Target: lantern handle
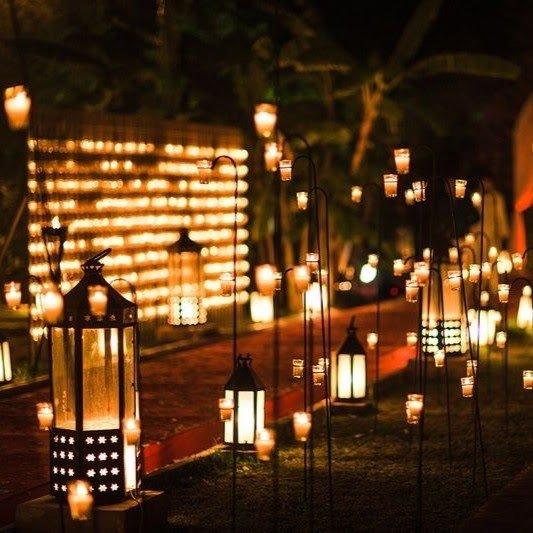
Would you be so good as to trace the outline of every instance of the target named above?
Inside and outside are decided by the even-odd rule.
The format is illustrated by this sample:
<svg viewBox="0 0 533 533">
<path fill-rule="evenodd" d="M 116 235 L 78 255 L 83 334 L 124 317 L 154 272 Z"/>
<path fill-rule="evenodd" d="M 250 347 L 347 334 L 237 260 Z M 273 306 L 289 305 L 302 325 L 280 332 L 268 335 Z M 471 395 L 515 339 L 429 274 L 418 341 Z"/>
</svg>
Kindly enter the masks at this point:
<svg viewBox="0 0 533 533">
<path fill-rule="evenodd" d="M 95 266 L 99 264 L 101 259 L 102 259 L 111 253 L 112 249 L 108 248 L 100 252 L 86 261 L 82 266 Z"/>
<path fill-rule="evenodd" d="M 355 315 L 352 315 L 350 321 L 349 325 L 348 330 L 349 331 L 355 330 Z"/>
</svg>

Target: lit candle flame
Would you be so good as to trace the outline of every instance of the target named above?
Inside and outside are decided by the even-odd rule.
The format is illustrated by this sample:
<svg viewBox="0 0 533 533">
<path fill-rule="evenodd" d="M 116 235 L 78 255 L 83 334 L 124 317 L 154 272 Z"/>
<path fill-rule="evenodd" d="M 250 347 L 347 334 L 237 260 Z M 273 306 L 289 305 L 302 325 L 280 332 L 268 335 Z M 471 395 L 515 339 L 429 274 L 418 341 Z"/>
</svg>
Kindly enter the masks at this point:
<svg viewBox="0 0 533 533">
<path fill-rule="evenodd" d="M 60 229 L 61 226 L 59 220 L 58 216 L 54 216 L 52 219 L 51 225 L 53 229 Z"/>
</svg>

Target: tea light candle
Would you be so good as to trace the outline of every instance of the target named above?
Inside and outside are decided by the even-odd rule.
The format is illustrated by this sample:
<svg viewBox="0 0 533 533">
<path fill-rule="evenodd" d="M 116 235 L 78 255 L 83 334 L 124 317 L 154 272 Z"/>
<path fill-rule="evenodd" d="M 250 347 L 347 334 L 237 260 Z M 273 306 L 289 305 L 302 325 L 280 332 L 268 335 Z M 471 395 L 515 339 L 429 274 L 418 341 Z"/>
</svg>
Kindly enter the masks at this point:
<svg viewBox="0 0 533 533">
<path fill-rule="evenodd" d="M 258 135 L 265 138 L 270 137 L 274 131 L 277 120 L 277 106 L 269 103 L 260 103 L 255 106 L 254 119 L 255 127 Z"/>
<path fill-rule="evenodd" d="M 123 433 L 125 437 L 127 445 L 135 445 L 139 443 L 140 439 L 141 431 L 140 420 L 132 417 L 124 419 L 123 424 Z"/>
<path fill-rule="evenodd" d="M 460 289 L 461 281 L 461 271 L 457 270 L 453 270 L 455 271 L 448 271 L 448 277 L 450 289 L 455 291 Z"/>
<path fill-rule="evenodd" d="M 379 261 L 379 255 L 374 253 L 370 254 L 369 253 L 367 261 L 370 266 L 374 268 L 377 268 Z"/>
<path fill-rule="evenodd" d="M 48 431 L 52 425 L 54 416 L 52 403 L 48 402 L 40 402 L 36 404 L 37 413 L 37 417 L 39 422 L 39 429 L 43 430 Z"/>
<path fill-rule="evenodd" d="M 352 186 L 351 191 L 351 198 L 352 202 L 356 203 L 360 203 L 362 198 L 362 187 L 360 186 Z"/>
<path fill-rule="evenodd" d="M 418 336 L 416 332 L 406 332 L 406 338 L 407 346 L 412 347 L 416 347 L 418 340 Z"/>
<path fill-rule="evenodd" d="M 516 252 L 512 254 L 512 262 L 514 267 L 517 271 L 521 271 L 523 268 L 523 259 L 522 254 Z"/>
<path fill-rule="evenodd" d="M 271 296 L 274 292 L 276 288 L 276 275 L 275 266 L 268 264 L 264 264 L 256 267 L 255 272 L 255 279 L 257 287 L 260 293 L 265 296 Z"/>
<path fill-rule="evenodd" d="M 308 438 L 312 425 L 312 414 L 305 412 L 295 412 L 293 415 L 293 426 L 295 438 L 298 441 L 302 442 L 306 442 Z"/>
<path fill-rule="evenodd" d="M 491 246 L 489 249 L 488 253 L 488 257 L 491 263 L 495 263 L 498 258 L 498 250 L 495 246 Z"/>
<path fill-rule="evenodd" d="M 472 376 L 469 376 L 461 378 L 462 394 L 463 397 L 468 398 L 473 397 L 474 381 L 474 377 Z"/>
<path fill-rule="evenodd" d="M 405 285 L 405 291 L 406 301 L 412 303 L 416 303 L 418 300 L 419 286 L 417 281 L 410 280 L 406 280 Z"/>
<path fill-rule="evenodd" d="M 479 264 L 472 263 L 469 268 L 469 279 L 472 283 L 476 283 L 479 281 L 481 270 L 481 268 Z"/>
<path fill-rule="evenodd" d="M 405 201 L 407 205 L 414 205 L 415 201 L 415 196 L 414 192 L 411 188 L 407 188 L 406 190 L 405 188 L 404 195 Z"/>
<path fill-rule="evenodd" d="M 263 428 L 257 432 L 256 437 L 254 444 L 256 451 L 256 456 L 258 460 L 265 461 L 269 461 L 271 457 L 271 454 L 275 446 L 275 435 L 273 429 Z"/>
<path fill-rule="evenodd" d="M 21 301 L 21 283 L 12 281 L 4 284 L 4 290 L 5 298 L 7 306 L 12 309 L 16 309 L 20 305 Z"/>
<path fill-rule="evenodd" d="M 524 370 L 523 373 L 523 385 L 524 389 L 528 390 L 532 390 L 533 388 L 533 370 Z"/>
<path fill-rule="evenodd" d="M 442 349 L 438 349 L 434 354 L 434 359 L 435 367 L 442 367 L 444 366 L 445 356 L 445 351 Z"/>
<path fill-rule="evenodd" d="M 300 191 L 296 193 L 297 202 L 297 206 L 299 210 L 306 210 L 308 205 L 308 193 L 305 191 Z"/>
<path fill-rule="evenodd" d="M 196 165 L 200 184 L 209 184 L 212 174 L 212 165 L 211 161 L 203 159 L 205 160 L 199 160 Z"/>
<path fill-rule="evenodd" d="M 424 405 L 424 396 L 421 394 L 408 394 L 406 404 L 406 416 L 408 424 L 418 424 L 420 420 Z"/>
<path fill-rule="evenodd" d="M 466 367 L 467 377 L 474 377 L 474 379 L 477 375 L 477 369 L 478 361 L 476 360 L 472 360 L 468 359 L 467 361 L 466 359 Z"/>
<path fill-rule="evenodd" d="M 478 208 L 481 206 L 482 202 L 482 197 L 480 193 L 478 192 L 474 192 L 471 196 L 471 200 L 474 207 Z"/>
<path fill-rule="evenodd" d="M 265 166 L 267 170 L 274 172 L 277 168 L 277 167 L 282 155 L 278 148 L 278 144 L 275 142 L 266 142 L 264 149 L 264 156 Z"/>
<path fill-rule="evenodd" d="M 282 181 L 290 181 L 292 178 L 292 161 L 287 159 L 285 159 L 280 161 L 279 166 L 281 178 Z"/>
<path fill-rule="evenodd" d="M 383 176 L 385 196 L 389 198 L 396 197 L 397 195 L 398 176 L 395 174 L 384 174 Z"/>
<path fill-rule="evenodd" d="M 304 373 L 304 360 L 302 359 L 293 359 L 292 362 L 293 374 L 292 374 L 294 379 L 300 379 L 303 377 Z"/>
<path fill-rule="evenodd" d="M 55 324 L 61 316 L 63 311 L 63 297 L 55 287 L 56 286 L 48 285 L 45 289 L 42 297 L 43 315 L 44 320 L 51 324 Z"/>
<path fill-rule="evenodd" d="M 4 98 L 4 106 L 8 121 L 9 126 L 11 130 L 18 130 L 26 128 L 29 122 L 29 117 L 31 105 L 31 100 L 26 91 L 25 87 L 21 85 L 5 89 Z"/>
<path fill-rule="evenodd" d="M 235 282 L 234 276 L 230 273 L 227 272 L 222 274 L 219 279 L 221 292 L 222 296 L 228 296 L 232 295 L 234 290 Z"/>
<path fill-rule="evenodd" d="M 218 400 L 220 419 L 222 421 L 230 421 L 232 418 L 234 407 L 234 402 L 232 398 L 221 398 Z"/>
<path fill-rule="evenodd" d="M 499 302 L 501 303 L 508 304 L 510 288 L 509 284 L 501 283 L 499 284 L 498 285 L 498 292 Z"/>
<path fill-rule="evenodd" d="M 455 182 L 455 197 L 459 199 L 461 199 L 465 197 L 467 183 L 467 179 L 455 179 L 454 184 Z"/>
<path fill-rule="evenodd" d="M 374 332 L 368 332 L 367 335 L 366 340 L 367 338 L 367 343 L 370 349 L 374 349 L 378 342 L 378 334 Z"/>
<path fill-rule="evenodd" d="M 450 263 L 454 264 L 458 262 L 459 256 L 459 255 L 457 247 L 453 246 L 455 247 L 450 247 L 448 251 L 449 253 L 449 259 Z"/>
<path fill-rule="evenodd" d="M 323 365 L 318 364 L 318 365 L 312 365 L 313 384 L 316 386 L 322 386 L 324 382 L 324 369 Z"/>
<path fill-rule="evenodd" d="M 424 261 L 420 262 L 416 262 L 414 266 L 414 271 L 417 277 L 418 283 L 421 286 L 425 286 L 426 282 L 428 281 L 430 272 L 428 263 Z"/>
<path fill-rule="evenodd" d="M 298 292 L 302 293 L 308 290 L 310 282 L 311 276 L 309 268 L 307 265 L 298 265 L 293 267 L 293 271 L 295 287 Z"/>
<path fill-rule="evenodd" d="M 310 252 L 306 254 L 306 263 L 310 271 L 313 272 L 317 271 L 319 267 L 319 258 L 318 253 L 314 252 Z"/>
<path fill-rule="evenodd" d="M 88 298 L 90 313 L 94 316 L 98 317 L 102 317 L 106 315 L 108 299 L 107 294 L 107 287 L 100 285 L 95 285 L 91 286 L 88 286 Z"/>
<path fill-rule="evenodd" d="M 496 344 L 498 348 L 503 349 L 505 346 L 507 339 L 507 335 L 505 331 L 498 331 L 495 336 Z"/>
<path fill-rule="evenodd" d="M 396 277 L 402 276 L 403 273 L 405 268 L 405 264 L 403 260 L 404 259 L 394 259 L 393 262 L 393 272 Z"/>
<path fill-rule="evenodd" d="M 490 262 L 483 262 L 482 267 L 482 277 L 484 280 L 488 280 L 491 278 L 492 272 L 492 266 Z"/>
<path fill-rule="evenodd" d="M 414 197 L 416 202 L 421 202 L 425 201 L 426 197 L 426 188 L 427 182 L 425 181 L 414 181 L 412 184 L 413 191 L 414 193 Z"/>
<path fill-rule="evenodd" d="M 394 155 L 396 170 L 398 174 L 409 174 L 410 158 L 410 150 L 407 148 L 400 148 L 394 150 Z"/>
<path fill-rule="evenodd" d="M 93 497 L 90 491 L 90 486 L 88 482 L 83 480 L 75 480 L 68 484 L 68 493 L 67 498 L 72 519 L 75 521 L 86 521 L 90 519 L 92 513 Z"/>
</svg>

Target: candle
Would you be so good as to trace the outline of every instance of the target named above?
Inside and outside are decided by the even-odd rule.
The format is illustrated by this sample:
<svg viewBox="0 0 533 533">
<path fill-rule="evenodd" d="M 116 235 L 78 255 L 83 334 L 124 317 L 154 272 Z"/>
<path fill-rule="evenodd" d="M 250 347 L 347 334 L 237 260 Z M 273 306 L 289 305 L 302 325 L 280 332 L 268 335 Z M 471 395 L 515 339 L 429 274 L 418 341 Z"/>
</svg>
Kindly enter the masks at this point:
<svg viewBox="0 0 533 533">
<path fill-rule="evenodd" d="M 445 351 L 442 349 L 438 349 L 434 354 L 434 359 L 435 367 L 442 367 L 444 366 L 445 356 Z"/>
<path fill-rule="evenodd" d="M 415 196 L 414 192 L 411 188 L 407 188 L 406 190 L 405 188 L 404 195 L 405 201 L 407 205 L 414 205 L 415 201 Z"/>
<path fill-rule="evenodd" d="M 268 264 L 264 264 L 256 267 L 255 272 L 255 278 L 257 287 L 260 293 L 265 296 L 271 296 L 276 288 L 276 275 L 275 266 Z"/>
<path fill-rule="evenodd" d="M 459 199 L 460 198 L 461 199 L 465 197 L 467 183 L 467 179 L 455 179 L 455 197 Z"/>
<path fill-rule="evenodd" d="M 473 233 L 466 233 L 464 239 L 466 244 L 471 245 L 475 243 L 475 237 Z"/>
<path fill-rule="evenodd" d="M 374 349 L 378 342 L 378 334 L 375 332 L 371 332 L 367 333 L 367 343 L 370 349 Z"/>
<path fill-rule="evenodd" d="M 454 290 L 459 290 L 461 283 L 461 272 L 458 270 L 454 270 L 452 271 L 448 271 L 448 278 L 450 289 L 456 291 Z"/>
<path fill-rule="evenodd" d="M 76 521 L 86 521 L 90 519 L 92 512 L 93 498 L 89 483 L 83 480 L 75 480 L 68 484 L 68 494 L 67 498 L 72 519 Z"/>
<path fill-rule="evenodd" d="M 203 159 L 205 160 L 199 160 L 196 165 L 200 184 L 209 184 L 212 174 L 212 165 L 211 161 Z"/>
<path fill-rule="evenodd" d="M 324 382 L 324 366 L 320 364 L 317 364 L 312 366 L 313 384 L 316 386 L 322 386 Z"/>
<path fill-rule="evenodd" d="M 420 262 L 416 262 L 414 266 L 414 271 L 417 277 L 418 283 L 421 286 L 425 286 L 426 282 L 428 281 L 430 272 L 429 269 L 429 265 L 424 261 Z"/>
<path fill-rule="evenodd" d="M 234 402 L 232 398 L 221 398 L 218 400 L 220 419 L 222 421 L 230 421 L 232 418 L 234 407 Z"/>
<path fill-rule="evenodd" d="M 293 267 L 294 283 L 298 292 L 302 293 L 308 290 L 311 276 L 309 268 L 307 265 L 298 265 Z"/>
<path fill-rule="evenodd" d="M 286 160 L 281 160 L 279 166 L 281 178 L 282 181 L 290 181 L 292 177 L 292 161 L 290 160 L 284 159 Z"/>
<path fill-rule="evenodd" d="M 302 359 L 294 359 L 292 360 L 293 370 L 293 378 L 296 379 L 300 379 L 303 377 L 304 373 L 304 360 Z"/>
<path fill-rule="evenodd" d="M 450 247 L 448 251 L 449 253 L 449 259 L 450 263 L 457 263 L 459 258 L 459 255 L 457 247 L 453 246 L 455 247 Z"/>
<path fill-rule="evenodd" d="M 405 264 L 403 260 L 404 259 L 394 259 L 393 262 L 393 268 L 394 276 L 398 276 L 397 277 L 402 275 L 405 268 Z"/>
<path fill-rule="evenodd" d="M 4 290 L 5 298 L 7 306 L 12 309 L 16 309 L 20 305 L 21 301 L 21 283 L 12 281 L 4 284 Z"/>
<path fill-rule="evenodd" d="M 362 187 L 360 186 L 352 186 L 351 191 L 351 198 L 352 202 L 356 203 L 360 203 L 362 198 Z"/>
<path fill-rule="evenodd" d="M 474 263 L 470 265 L 469 270 L 469 279 L 472 283 L 476 283 L 479 281 L 481 269 L 480 265 Z"/>
<path fill-rule="evenodd" d="M 427 247 L 423 249 L 423 251 L 422 256 L 424 261 L 428 263 L 432 260 L 433 252 L 433 251 L 431 248 Z"/>
<path fill-rule="evenodd" d="M 479 208 L 481 205 L 482 201 L 482 197 L 480 193 L 478 192 L 474 192 L 471 196 L 471 200 L 474 207 Z"/>
<path fill-rule="evenodd" d="M 305 412 L 295 412 L 293 415 L 293 426 L 295 438 L 298 441 L 302 442 L 306 442 L 308 438 L 312 425 L 312 414 Z"/>
<path fill-rule="evenodd" d="M 308 205 L 308 193 L 305 191 L 300 191 L 296 193 L 297 201 L 297 206 L 299 210 L 306 210 Z"/>
<path fill-rule="evenodd" d="M 497 347 L 501 349 L 503 349 L 505 346 L 507 339 L 507 335 L 505 331 L 498 331 L 495 338 Z"/>
<path fill-rule="evenodd" d="M 18 130 L 26 128 L 28 126 L 31 103 L 31 100 L 28 95 L 24 86 L 20 85 L 5 89 L 4 98 L 4 106 L 8 121 L 9 126 L 11 130 Z"/>
<path fill-rule="evenodd" d="M 462 276 L 464 280 L 469 280 L 470 275 L 469 268 L 467 264 L 463 264 L 462 267 Z"/>
<path fill-rule="evenodd" d="M 410 150 L 407 148 L 400 148 L 394 150 L 394 155 L 396 170 L 398 174 L 409 174 L 410 156 Z"/>
<path fill-rule="evenodd" d="M 270 429 L 264 428 L 257 432 L 256 437 L 254 443 L 256 451 L 256 456 L 258 460 L 265 461 L 269 461 L 271 457 L 271 454 L 275 446 L 275 438 L 274 431 Z"/>
<path fill-rule="evenodd" d="M 495 246 L 491 246 L 489 249 L 488 254 L 488 258 L 492 264 L 493 263 L 498 259 L 498 250 Z"/>
<path fill-rule="evenodd" d="M 417 281 L 410 280 L 406 280 L 405 285 L 405 291 L 406 301 L 412 303 L 416 303 L 418 300 L 419 287 Z"/>
<path fill-rule="evenodd" d="M 55 324 L 61 316 L 63 311 L 63 297 L 55 287 L 50 284 L 45 289 L 42 297 L 43 315 L 45 321 L 51 324 Z"/>
<path fill-rule="evenodd" d="M 523 385 L 524 389 L 529 390 L 533 389 L 533 370 L 524 370 L 523 373 Z"/>
<path fill-rule="evenodd" d="M 278 149 L 278 144 L 275 142 L 266 142 L 264 149 L 264 157 L 265 165 L 266 169 L 273 172 L 276 170 L 282 154 Z"/>
<path fill-rule="evenodd" d="M 506 304 L 508 303 L 510 288 L 509 284 L 501 283 L 499 284 L 498 285 L 498 292 L 499 302 L 502 303 Z"/>
<path fill-rule="evenodd" d="M 235 283 L 235 279 L 231 273 L 226 272 L 222 274 L 219 279 L 221 292 L 222 296 L 229 296 L 233 294 Z"/>
<path fill-rule="evenodd" d="M 277 106 L 273 104 L 265 103 L 255 105 L 254 120 L 256 130 L 259 136 L 267 138 L 271 136 L 275 128 L 277 120 Z"/>
<path fill-rule="evenodd" d="M 484 280 L 488 280 L 491 278 L 492 272 L 492 266 L 490 262 L 483 262 L 482 267 L 482 277 Z"/>
<path fill-rule="evenodd" d="M 415 347 L 417 344 L 418 340 L 418 336 L 416 332 L 406 332 L 406 341 L 408 346 L 411 347 Z"/>
<path fill-rule="evenodd" d="M 310 252 L 306 254 L 306 261 L 307 265 L 311 272 L 314 272 L 318 270 L 319 264 L 319 260 L 318 253 L 312 252 Z"/>
<path fill-rule="evenodd" d="M 466 398 L 469 398 L 473 396 L 474 382 L 474 376 L 469 376 L 465 377 L 462 377 L 461 380 L 462 392 L 462 396 Z"/>
<path fill-rule="evenodd" d="M 427 182 L 425 181 L 414 181 L 412 184 L 414 194 L 414 198 L 416 202 L 421 202 L 425 201 L 426 195 L 426 188 Z"/>
<path fill-rule="evenodd" d="M 418 424 L 423 410 L 424 405 L 423 401 L 424 397 L 422 394 L 408 394 L 406 404 L 406 415 L 408 424 Z"/>
<path fill-rule="evenodd" d="M 37 413 L 37 417 L 39 422 L 39 429 L 48 431 L 52 425 L 54 416 L 52 404 L 49 402 L 40 402 L 36 404 Z"/>
<path fill-rule="evenodd" d="M 483 290 L 480 295 L 480 303 L 482 306 L 486 306 L 488 304 L 490 297 L 489 291 Z"/>
<path fill-rule="evenodd" d="M 94 316 L 98 317 L 102 317 L 106 315 L 108 299 L 107 294 L 107 287 L 100 285 L 93 285 L 88 287 L 88 298 L 90 313 Z"/>
<path fill-rule="evenodd" d="M 379 258 L 378 254 L 372 253 L 373 254 L 369 254 L 368 257 L 367 261 L 370 266 L 374 268 L 376 268 L 377 267 L 379 262 Z"/>
<path fill-rule="evenodd" d="M 514 268 L 518 271 L 522 270 L 523 268 L 523 259 L 522 254 L 516 252 L 512 254 L 512 260 Z"/>
<path fill-rule="evenodd" d="M 127 445 L 136 445 L 140 441 L 141 429 L 140 424 L 140 420 L 132 417 L 124 419 L 123 424 L 123 433 L 125 437 Z"/>
<path fill-rule="evenodd" d="M 397 195 L 398 176 L 395 174 L 384 174 L 383 176 L 385 196 L 389 198 L 396 197 Z"/>
<path fill-rule="evenodd" d="M 473 377 L 475 378 L 477 374 L 477 369 L 478 361 L 469 359 L 467 360 L 466 361 L 466 367 L 467 377 Z"/>
</svg>

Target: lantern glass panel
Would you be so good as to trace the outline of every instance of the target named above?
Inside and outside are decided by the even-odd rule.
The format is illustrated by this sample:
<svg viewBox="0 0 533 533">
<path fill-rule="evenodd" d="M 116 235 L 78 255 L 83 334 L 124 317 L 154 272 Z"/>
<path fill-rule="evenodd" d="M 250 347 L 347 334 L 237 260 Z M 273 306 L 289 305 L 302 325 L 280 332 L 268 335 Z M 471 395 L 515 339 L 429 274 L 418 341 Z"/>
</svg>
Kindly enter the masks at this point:
<svg viewBox="0 0 533 533">
<path fill-rule="evenodd" d="M 133 418 L 137 409 L 136 409 L 134 384 L 135 380 L 135 374 L 134 370 L 135 366 L 134 339 L 134 327 L 126 327 L 123 332 L 124 338 L 124 403 L 125 401 L 124 414 L 124 418 Z"/>
<path fill-rule="evenodd" d="M 237 409 L 237 444 L 253 444 L 256 432 L 264 429 L 265 397 L 265 390 L 258 391 L 237 391 L 237 402 L 234 404 Z M 224 441 L 228 443 L 233 443 L 233 435 L 234 427 L 233 420 L 224 422 Z M 233 390 L 225 390 L 225 398 L 233 399 Z M 256 397 L 256 405 L 254 406 L 254 400 Z M 254 414 L 254 409 L 255 407 L 255 417 Z"/>
<path fill-rule="evenodd" d="M 51 327 L 52 343 L 52 366 L 55 423 L 55 427 L 59 428 L 72 430 L 76 429 L 76 398 L 75 375 L 74 340 L 74 328 L 65 329 L 57 327 Z"/>
<path fill-rule="evenodd" d="M 83 358 L 83 430 L 120 429 L 118 378 L 119 374 L 118 353 L 120 346 L 120 342 L 115 343 L 115 339 L 119 339 L 116 329 L 83 329 L 82 334 Z"/>
</svg>

